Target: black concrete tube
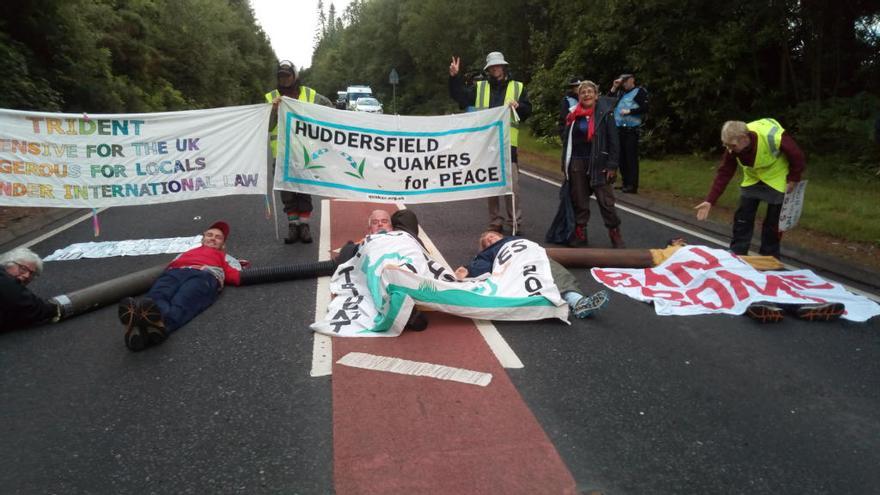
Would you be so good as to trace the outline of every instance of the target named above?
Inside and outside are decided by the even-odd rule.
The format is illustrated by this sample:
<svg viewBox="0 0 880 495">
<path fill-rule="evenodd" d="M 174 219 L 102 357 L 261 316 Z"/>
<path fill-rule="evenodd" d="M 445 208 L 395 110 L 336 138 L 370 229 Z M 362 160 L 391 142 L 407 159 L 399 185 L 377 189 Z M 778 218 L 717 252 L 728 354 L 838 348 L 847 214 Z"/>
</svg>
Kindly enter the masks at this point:
<svg viewBox="0 0 880 495">
<path fill-rule="evenodd" d="M 122 298 L 128 296 L 134 296 L 148 291 L 152 284 L 166 268 L 168 264 L 164 264 L 119 277 L 68 293 L 56 296 L 52 298 L 60 304 L 62 320 L 107 305 L 116 303 Z"/>
</svg>

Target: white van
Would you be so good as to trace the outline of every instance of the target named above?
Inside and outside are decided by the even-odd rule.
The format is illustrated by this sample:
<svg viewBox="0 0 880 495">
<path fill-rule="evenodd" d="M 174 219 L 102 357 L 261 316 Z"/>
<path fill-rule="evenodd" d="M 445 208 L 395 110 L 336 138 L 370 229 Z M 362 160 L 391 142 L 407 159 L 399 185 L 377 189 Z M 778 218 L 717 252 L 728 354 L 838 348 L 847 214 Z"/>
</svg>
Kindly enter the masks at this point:
<svg viewBox="0 0 880 495">
<path fill-rule="evenodd" d="M 359 98 L 372 96 L 372 91 L 369 86 L 361 85 L 353 85 L 348 87 L 346 92 L 347 104 L 347 109 L 352 110 L 355 108 L 355 104 Z"/>
</svg>

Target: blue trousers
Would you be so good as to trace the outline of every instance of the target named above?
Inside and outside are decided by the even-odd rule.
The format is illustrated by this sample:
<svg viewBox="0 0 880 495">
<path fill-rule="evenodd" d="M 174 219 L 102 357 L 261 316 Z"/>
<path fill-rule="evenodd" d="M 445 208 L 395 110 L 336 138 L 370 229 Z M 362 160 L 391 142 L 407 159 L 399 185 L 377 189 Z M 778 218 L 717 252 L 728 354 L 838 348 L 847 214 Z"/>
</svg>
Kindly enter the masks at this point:
<svg viewBox="0 0 880 495">
<path fill-rule="evenodd" d="M 154 283 L 147 295 L 151 299 L 155 302 L 161 313 L 167 333 L 173 332 L 188 322 L 215 302 L 219 295 L 219 282 L 216 277 L 209 272 L 202 270 L 184 268 L 166 270 Z"/>
</svg>

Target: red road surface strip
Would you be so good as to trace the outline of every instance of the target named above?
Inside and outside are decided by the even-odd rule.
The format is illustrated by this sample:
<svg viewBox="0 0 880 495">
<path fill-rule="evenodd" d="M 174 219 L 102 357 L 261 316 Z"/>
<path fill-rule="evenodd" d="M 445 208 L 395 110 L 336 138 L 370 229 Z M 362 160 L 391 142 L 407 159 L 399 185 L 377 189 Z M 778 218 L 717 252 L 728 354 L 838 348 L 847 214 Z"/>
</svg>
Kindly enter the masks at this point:
<svg viewBox="0 0 880 495">
<path fill-rule="evenodd" d="M 553 446 L 471 320 L 438 313 L 429 313 L 429 328 L 423 332 L 406 331 L 398 338 L 337 338 L 333 340 L 333 417 L 335 490 L 338 495 L 374 494 L 572 494 L 576 493 L 575 481 Z M 401 375 L 337 365 L 336 361 L 349 352 L 362 352 L 464 368 L 493 374 L 492 382 L 486 387 L 421 377 Z M 331 245 L 336 249 L 346 241 L 360 239 L 365 231 L 369 211 L 379 208 L 395 211 L 394 206 L 334 201 L 331 205 L 332 222 Z"/>
</svg>

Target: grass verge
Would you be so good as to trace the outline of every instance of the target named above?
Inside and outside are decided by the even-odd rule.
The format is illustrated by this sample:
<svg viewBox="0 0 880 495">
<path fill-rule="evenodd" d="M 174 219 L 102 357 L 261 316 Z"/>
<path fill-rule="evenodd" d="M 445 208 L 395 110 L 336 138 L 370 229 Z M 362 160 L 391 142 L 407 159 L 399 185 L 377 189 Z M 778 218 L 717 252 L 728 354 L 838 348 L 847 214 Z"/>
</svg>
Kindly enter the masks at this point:
<svg viewBox="0 0 880 495">
<path fill-rule="evenodd" d="M 827 255 L 875 270 L 880 270 L 880 221 L 876 218 L 880 197 L 880 177 L 836 163 L 833 158 L 808 157 L 805 178 L 809 181 L 803 213 L 797 227 L 785 235 L 784 243 Z M 702 201 L 713 181 L 718 159 L 708 160 L 694 156 L 668 156 L 662 160 L 644 159 L 640 160 L 640 178 L 639 195 L 662 202 L 685 212 L 692 213 L 692 207 Z M 527 131 L 520 131 L 519 146 L 520 161 L 554 177 L 561 178 L 559 145 L 538 140 Z M 739 171 L 712 211 L 709 218 L 720 223 L 731 224 L 738 201 L 741 176 Z"/>
</svg>

